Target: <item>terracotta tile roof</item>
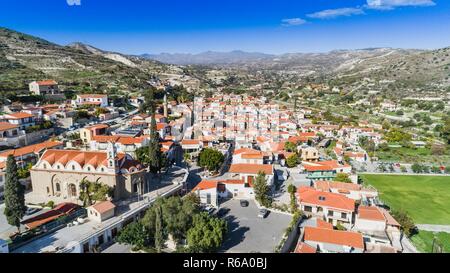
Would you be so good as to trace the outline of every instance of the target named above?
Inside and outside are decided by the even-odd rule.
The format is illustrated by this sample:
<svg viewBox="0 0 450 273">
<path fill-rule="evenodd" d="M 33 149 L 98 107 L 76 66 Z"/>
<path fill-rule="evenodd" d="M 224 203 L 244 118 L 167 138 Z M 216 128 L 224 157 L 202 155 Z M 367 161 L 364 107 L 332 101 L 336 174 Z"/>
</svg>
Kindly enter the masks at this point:
<svg viewBox="0 0 450 273">
<path fill-rule="evenodd" d="M 42 143 L 26 146 L 21 148 L 10 150 L 0 153 L 0 157 L 4 157 L 5 158 L 9 156 L 9 155 L 13 155 L 14 157 L 18 157 L 34 153 L 36 154 L 40 152 L 45 149 L 48 149 L 63 145 L 63 143 L 61 142 L 51 141 L 47 141 Z"/>
<path fill-rule="evenodd" d="M 97 135 L 92 137 L 92 140 L 100 143 L 115 142 L 117 142 L 121 137 L 116 135 L 112 136 L 108 135 Z"/>
<path fill-rule="evenodd" d="M 64 215 L 68 215 L 72 213 L 74 211 L 79 208 L 79 206 L 75 204 L 71 203 L 61 203 L 53 209 L 51 210 L 36 216 L 28 219 L 22 222 L 22 223 L 30 229 L 33 229 L 40 226 L 50 222 Z"/>
<path fill-rule="evenodd" d="M 85 128 L 86 129 L 92 130 L 97 129 L 102 129 L 109 128 L 109 126 L 105 124 L 95 124 L 97 125 L 93 125 Z"/>
<path fill-rule="evenodd" d="M 157 123 L 156 126 L 157 126 L 157 130 L 161 130 L 167 127 L 169 125 L 166 123 Z"/>
<path fill-rule="evenodd" d="M 52 165 L 56 163 L 60 163 L 64 166 L 71 161 L 75 161 L 82 167 L 87 164 L 89 164 L 96 168 L 100 166 L 107 166 L 107 153 L 105 152 L 84 151 L 70 150 L 47 150 L 42 156 L 40 160 L 45 161 Z M 118 153 L 116 159 L 116 160 L 121 168 L 129 169 L 132 167 L 139 169 L 143 168 L 141 164 L 136 160 L 128 159 L 124 153 Z"/>
<path fill-rule="evenodd" d="M 380 221 L 384 222 L 385 220 L 385 218 L 383 214 L 377 207 L 373 206 L 367 207 L 369 206 L 359 206 L 358 211 L 358 218 L 368 220 L 376 221 Z"/>
<path fill-rule="evenodd" d="M 18 119 L 34 117 L 34 115 L 28 113 L 22 112 L 16 112 L 18 113 L 14 113 L 5 115 L 6 119 Z"/>
<path fill-rule="evenodd" d="M 347 231 L 332 230 L 328 229 L 311 227 L 305 227 L 304 234 L 304 242 L 315 242 L 326 243 L 345 246 L 353 247 L 359 249 L 364 249 L 364 243 L 362 235 L 360 233 Z"/>
<path fill-rule="evenodd" d="M 101 103 L 102 102 L 93 101 L 95 102 L 91 101 L 87 101 L 80 103 L 83 105 L 100 105 Z"/>
<path fill-rule="evenodd" d="M 333 181 L 315 181 L 314 184 L 315 188 L 319 190 L 326 191 L 330 191 L 330 189 L 344 190 L 349 191 L 360 191 L 362 187 L 360 185 L 352 183 L 348 183 Z"/>
<path fill-rule="evenodd" d="M 387 222 L 387 225 L 395 226 L 400 227 L 400 225 L 392 216 L 388 211 L 383 208 L 379 208 L 379 209 L 383 214 Z"/>
<path fill-rule="evenodd" d="M 194 139 L 183 139 L 181 142 L 182 145 L 198 145 L 200 144 L 200 140 Z"/>
<path fill-rule="evenodd" d="M 78 95 L 78 96 L 83 99 L 93 98 L 97 99 L 98 98 L 105 98 L 108 96 L 105 94 L 82 94 Z"/>
<path fill-rule="evenodd" d="M 313 171 L 331 171 L 340 168 L 349 167 L 351 166 L 347 164 L 343 165 L 339 164 L 338 161 L 334 160 L 330 160 L 328 161 L 322 161 L 311 163 L 313 162 L 304 162 L 302 163 L 304 168 L 308 171 L 312 172 Z"/>
<path fill-rule="evenodd" d="M 332 224 L 325 221 L 321 219 L 317 218 L 316 221 L 317 226 L 315 227 L 319 228 L 330 229 L 332 230 L 333 229 L 333 225 Z"/>
<path fill-rule="evenodd" d="M 202 180 L 192 191 L 204 190 L 214 188 L 216 188 L 219 183 L 222 184 L 244 184 L 244 182 L 243 180 L 229 179 L 227 180 Z"/>
<path fill-rule="evenodd" d="M 230 167 L 229 172 L 232 173 L 238 173 L 253 174 L 257 174 L 261 171 L 265 173 L 267 175 L 273 175 L 273 166 L 268 164 L 232 164 Z"/>
<path fill-rule="evenodd" d="M 303 242 L 299 242 L 296 247 L 294 251 L 294 253 L 299 253 L 303 254 L 316 253 L 317 251 L 316 249 Z"/>
<path fill-rule="evenodd" d="M 208 189 L 215 188 L 217 187 L 218 181 L 212 181 L 202 180 L 192 191 L 204 190 Z"/>
<path fill-rule="evenodd" d="M 11 124 L 7 122 L 0 122 L 0 131 L 4 131 L 17 128 L 20 126 L 12 124 Z"/>
<path fill-rule="evenodd" d="M 233 155 L 236 155 L 246 153 L 259 153 L 260 151 L 254 149 L 248 148 L 242 148 L 234 150 Z"/>
<path fill-rule="evenodd" d="M 46 86 L 55 85 L 59 84 L 54 80 L 45 80 L 41 81 L 37 81 L 37 84 L 41 86 Z"/>
<path fill-rule="evenodd" d="M 355 201 L 340 194 L 333 193 L 329 192 L 320 191 L 310 187 L 299 187 L 297 191 L 298 197 L 300 203 L 309 204 L 317 206 L 324 206 L 332 208 L 349 212 L 355 212 Z"/>
<path fill-rule="evenodd" d="M 263 159 L 263 153 L 261 152 L 257 153 L 245 153 L 241 155 L 241 158 L 244 159 Z"/>
<path fill-rule="evenodd" d="M 90 206 L 94 209 L 99 213 L 101 214 L 109 211 L 115 209 L 116 206 L 110 201 L 102 201 L 104 202 L 96 203 L 97 204 Z"/>
</svg>

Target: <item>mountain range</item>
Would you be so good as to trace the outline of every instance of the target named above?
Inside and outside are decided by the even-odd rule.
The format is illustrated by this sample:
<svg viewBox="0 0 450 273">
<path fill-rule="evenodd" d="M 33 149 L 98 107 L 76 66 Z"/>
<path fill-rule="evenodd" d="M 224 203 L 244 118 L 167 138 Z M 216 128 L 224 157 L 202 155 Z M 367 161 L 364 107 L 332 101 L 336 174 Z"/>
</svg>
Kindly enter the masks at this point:
<svg viewBox="0 0 450 273">
<path fill-rule="evenodd" d="M 51 78 L 74 90 L 85 91 L 106 91 L 123 90 L 136 91 L 143 88 L 143 84 L 153 75 L 164 73 L 171 75 L 183 75 L 187 70 L 180 69 L 179 65 L 201 65 L 209 69 L 224 68 L 242 72 L 274 72 L 280 75 L 294 75 L 298 77 L 314 76 L 339 82 L 343 85 L 362 81 L 366 79 L 391 82 L 401 88 L 447 88 L 450 84 L 450 48 L 427 50 L 384 48 L 371 48 L 356 50 L 336 50 L 325 53 L 291 53 L 277 55 L 253 52 L 236 51 L 228 52 L 216 52 L 210 51 L 198 54 L 147 54 L 136 56 L 107 51 L 80 43 L 74 43 L 64 46 L 36 37 L 4 28 L 0 28 L 0 91 L 25 90 L 30 81 Z"/>
</svg>

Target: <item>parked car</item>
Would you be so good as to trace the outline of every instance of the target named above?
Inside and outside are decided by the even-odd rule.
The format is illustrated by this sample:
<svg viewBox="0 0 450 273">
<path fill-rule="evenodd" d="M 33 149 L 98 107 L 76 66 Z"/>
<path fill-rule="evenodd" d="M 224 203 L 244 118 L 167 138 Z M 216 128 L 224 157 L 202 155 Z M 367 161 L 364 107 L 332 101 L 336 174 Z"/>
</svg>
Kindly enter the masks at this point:
<svg viewBox="0 0 450 273">
<path fill-rule="evenodd" d="M 36 208 L 27 208 L 26 213 L 25 211 L 25 215 L 28 215 L 26 216 L 34 214 L 41 210 L 42 209 Z"/>
<path fill-rule="evenodd" d="M 230 210 L 231 209 L 226 208 L 222 208 L 218 210 L 216 214 L 216 216 L 220 218 L 226 215 Z"/>
<path fill-rule="evenodd" d="M 268 212 L 266 209 L 262 209 L 260 210 L 259 211 L 258 216 L 259 218 L 263 218 L 263 219 L 267 216 Z"/>
<path fill-rule="evenodd" d="M 215 208 L 211 206 L 207 206 L 203 207 L 203 210 L 209 214 L 211 215 L 215 210 Z"/>
<path fill-rule="evenodd" d="M 246 200 L 241 200 L 240 203 L 241 207 L 248 207 L 249 206 L 249 202 Z"/>
</svg>

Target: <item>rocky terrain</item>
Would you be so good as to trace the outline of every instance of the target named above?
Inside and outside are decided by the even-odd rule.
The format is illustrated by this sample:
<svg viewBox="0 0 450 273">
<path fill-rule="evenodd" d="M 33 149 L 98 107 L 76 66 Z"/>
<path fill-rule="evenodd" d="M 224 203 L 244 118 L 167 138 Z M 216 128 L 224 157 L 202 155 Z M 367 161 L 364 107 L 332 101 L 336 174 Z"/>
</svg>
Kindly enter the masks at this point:
<svg viewBox="0 0 450 273">
<path fill-rule="evenodd" d="M 77 43 L 65 46 L 55 44 L 42 39 L 0 27 L 0 91 L 5 92 L 27 89 L 27 85 L 30 81 L 51 78 L 57 80 L 61 85 L 76 90 L 97 91 L 120 90 L 136 90 L 141 88 L 142 84 L 153 74 L 170 71 L 170 66 L 141 58 L 103 51 L 90 46 Z"/>
</svg>

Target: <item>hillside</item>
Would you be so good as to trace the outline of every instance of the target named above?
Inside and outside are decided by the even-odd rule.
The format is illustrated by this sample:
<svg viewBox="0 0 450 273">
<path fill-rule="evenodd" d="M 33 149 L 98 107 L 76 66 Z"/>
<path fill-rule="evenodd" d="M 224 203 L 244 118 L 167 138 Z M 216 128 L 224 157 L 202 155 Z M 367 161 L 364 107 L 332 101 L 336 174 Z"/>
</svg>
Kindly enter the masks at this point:
<svg viewBox="0 0 450 273">
<path fill-rule="evenodd" d="M 73 90 L 98 92 L 120 90 L 138 90 L 152 74 L 170 71 L 170 66 L 141 58 L 103 51 L 89 46 L 78 43 L 67 46 L 58 45 L 35 37 L 0 27 L 0 92 L 17 91 L 27 89 L 27 85 L 30 81 L 51 78 L 57 80 L 62 86 Z"/>
</svg>

